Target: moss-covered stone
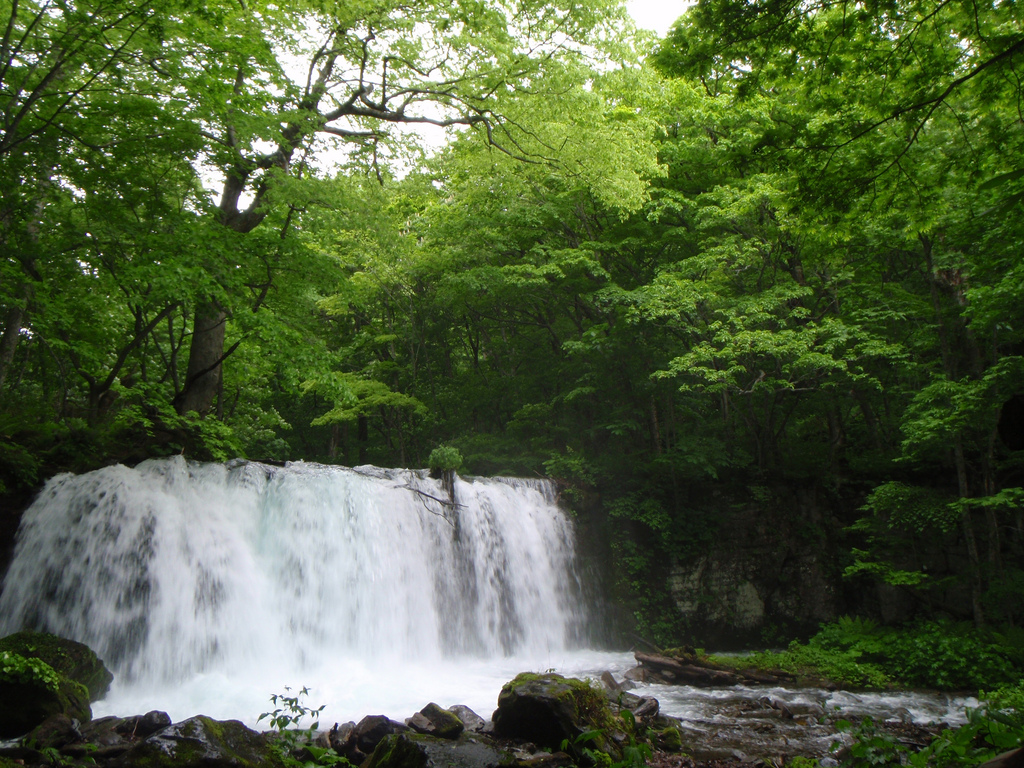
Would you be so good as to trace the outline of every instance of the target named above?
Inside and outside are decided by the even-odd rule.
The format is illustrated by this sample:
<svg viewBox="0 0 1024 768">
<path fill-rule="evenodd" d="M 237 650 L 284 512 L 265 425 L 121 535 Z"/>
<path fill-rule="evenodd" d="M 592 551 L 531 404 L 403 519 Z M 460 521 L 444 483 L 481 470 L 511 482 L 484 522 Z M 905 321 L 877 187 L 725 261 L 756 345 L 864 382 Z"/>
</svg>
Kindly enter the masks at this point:
<svg viewBox="0 0 1024 768">
<path fill-rule="evenodd" d="M 681 735 L 678 729 L 674 727 L 670 727 L 656 733 L 655 739 L 658 747 L 663 751 L 676 753 L 682 751 L 682 744 Z"/>
<path fill-rule="evenodd" d="M 103 697 L 109 689 L 113 676 L 98 657 L 87 645 L 46 633 L 24 631 L 0 638 L 0 654 L 6 651 L 23 657 L 42 660 L 59 675 L 84 686 L 90 701 L 95 701 Z"/>
<path fill-rule="evenodd" d="M 124 756 L 124 768 L 284 768 L 283 760 L 265 736 L 250 729 L 238 721 L 217 721 L 205 716 L 198 716 L 169 726 L 132 747 Z"/>
<path fill-rule="evenodd" d="M 541 675 L 526 673 L 518 676 L 503 687 L 498 700 L 498 707 L 492 718 L 496 734 L 503 737 L 527 740 L 552 750 L 558 750 L 564 740 L 572 744 L 580 734 L 589 731 L 599 732 L 588 746 L 618 756 L 621 751 L 611 736 L 629 728 L 630 724 L 615 717 L 610 708 L 604 692 L 585 681 L 554 674 Z"/>
<path fill-rule="evenodd" d="M 458 741 L 420 734 L 403 733 L 389 735 L 382 740 L 361 768 L 496 768 L 513 765 L 513 757 L 509 752 L 499 749 L 477 737 L 464 734 Z"/>
<path fill-rule="evenodd" d="M 26 742 L 32 744 L 38 749 L 58 749 L 78 739 L 80 734 L 73 719 L 62 713 L 58 713 L 48 718 L 29 733 Z"/>
<path fill-rule="evenodd" d="M 447 739 L 456 739 L 464 731 L 465 727 L 461 719 L 453 712 L 441 707 L 435 703 L 431 702 L 419 712 L 432 724 L 436 736 Z"/>
<path fill-rule="evenodd" d="M 93 652 L 85 645 L 44 633 L 20 632 L 0 639 L 0 739 L 24 735 L 50 717 L 59 714 L 84 722 L 91 719 L 90 703 L 92 696 L 89 686 L 100 695 L 107 690 L 112 677 Z"/>
<path fill-rule="evenodd" d="M 20 736 L 30 731 L 53 715 L 62 714 L 70 718 L 85 722 L 92 719 L 88 692 L 84 686 L 60 675 L 47 664 L 38 659 L 27 658 L 10 651 L 0 651 L 0 738 L 10 738 Z"/>
</svg>

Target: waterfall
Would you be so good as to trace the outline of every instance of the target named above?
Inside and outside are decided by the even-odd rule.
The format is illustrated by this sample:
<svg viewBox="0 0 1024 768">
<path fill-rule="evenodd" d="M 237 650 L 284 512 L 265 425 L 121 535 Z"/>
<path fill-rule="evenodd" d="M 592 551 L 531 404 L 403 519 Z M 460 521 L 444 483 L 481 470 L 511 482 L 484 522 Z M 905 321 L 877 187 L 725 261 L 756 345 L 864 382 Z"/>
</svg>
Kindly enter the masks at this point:
<svg viewBox="0 0 1024 768">
<path fill-rule="evenodd" d="M 452 661 L 561 654 L 580 639 L 584 621 L 573 567 L 574 549 L 572 522 L 558 509 L 550 485 L 542 481 L 456 478 L 452 504 L 442 486 L 422 472 L 364 467 L 353 469 L 298 463 L 279 468 L 241 460 L 224 465 L 189 463 L 179 457 L 52 478 L 23 517 L 14 555 L 0 594 L 0 635 L 32 627 L 88 643 L 108 664 L 122 687 L 172 686 L 202 675 L 268 674 L 284 665 L 297 670 L 316 668 L 326 659 L 356 659 L 365 664 L 401 662 L 427 667 Z"/>
</svg>

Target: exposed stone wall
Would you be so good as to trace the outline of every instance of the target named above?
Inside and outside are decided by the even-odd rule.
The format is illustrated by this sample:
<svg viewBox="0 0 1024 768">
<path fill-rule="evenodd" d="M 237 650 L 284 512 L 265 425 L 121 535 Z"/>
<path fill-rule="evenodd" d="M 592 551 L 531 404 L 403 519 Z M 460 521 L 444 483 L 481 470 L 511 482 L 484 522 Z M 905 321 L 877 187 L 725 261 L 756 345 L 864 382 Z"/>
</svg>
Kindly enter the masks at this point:
<svg viewBox="0 0 1024 768">
<path fill-rule="evenodd" d="M 712 546 L 699 555 L 678 559 L 672 566 L 667 586 L 694 645 L 718 649 L 771 645 L 795 634 L 813 633 L 821 623 L 833 620 L 843 612 L 842 586 L 839 575 L 837 537 L 843 523 L 825 510 L 814 490 L 793 492 L 775 490 L 755 501 L 739 504 L 717 503 L 718 526 Z"/>
</svg>

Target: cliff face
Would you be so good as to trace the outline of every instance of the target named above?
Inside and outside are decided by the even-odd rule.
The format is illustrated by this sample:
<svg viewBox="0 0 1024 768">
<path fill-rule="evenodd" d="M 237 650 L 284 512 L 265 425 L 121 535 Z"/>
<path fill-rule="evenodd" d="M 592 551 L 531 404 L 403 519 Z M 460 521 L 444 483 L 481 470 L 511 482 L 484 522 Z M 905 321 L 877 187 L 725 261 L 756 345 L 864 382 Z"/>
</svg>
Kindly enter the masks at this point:
<svg viewBox="0 0 1024 768">
<path fill-rule="evenodd" d="M 794 633 L 803 634 L 841 614 L 835 585 L 822 574 L 826 564 L 813 554 L 787 553 L 785 561 L 774 574 L 765 573 L 765 563 L 758 558 L 761 553 L 751 551 L 707 556 L 686 564 L 676 564 L 669 578 L 670 593 L 685 623 L 702 642 L 712 647 L 748 646 L 779 641 Z M 765 552 L 770 556 L 778 553 Z"/>
<path fill-rule="evenodd" d="M 891 625 L 938 612 L 962 618 L 970 618 L 969 594 L 964 586 L 955 584 L 926 593 L 887 585 L 872 577 L 844 578 L 843 571 L 852 561 L 851 548 L 861 545 L 847 529 L 861 515 L 862 498 L 855 494 L 844 497 L 814 487 L 758 489 L 753 495 L 741 488 L 744 500 L 738 500 L 737 489 L 721 489 L 693 501 L 700 514 L 715 518 L 715 533 L 707 543 L 673 559 L 666 578 L 666 586 L 689 644 L 719 650 L 784 645 L 790 638 L 813 634 L 821 624 L 846 615 L 863 615 Z M 957 573 L 967 560 L 959 544 L 935 541 L 904 553 L 902 566 L 938 574 Z"/>
<path fill-rule="evenodd" d="M 695 644 L 717 649 L 739 648 L 783 642 L 790 637 L 814 632 L 821 623 L 832 620 L 846 611 L 839 565 L 841 551 L 838 541 L 844 524 L 814 490 L 764 492 L 754 501 L 738 504 L 717 504 L 717 532 L 706 551 L 675 559 L 666 582 L 675 607 Z"/>
</svg>

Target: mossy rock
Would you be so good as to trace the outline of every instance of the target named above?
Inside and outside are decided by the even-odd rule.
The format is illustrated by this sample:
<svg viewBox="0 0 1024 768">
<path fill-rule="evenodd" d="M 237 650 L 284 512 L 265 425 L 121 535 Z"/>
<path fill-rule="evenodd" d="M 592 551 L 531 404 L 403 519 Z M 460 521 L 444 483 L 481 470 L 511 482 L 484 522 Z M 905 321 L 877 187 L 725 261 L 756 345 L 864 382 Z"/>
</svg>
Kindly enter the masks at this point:
<svg viewBox="0 0 1024 768">
<path fill-rule="evenodd" d="M 465 734 L 457 740 L 453 740 L 420 734 L 403 733 L 389 735 L 381 741 L 361 768 L 496 768 L 512 765 L 513 755 L 477 737 Z"/>
<path fill-rule="evenodd" d="M 559 750 L 564 740 L 572 744 L 577 737 L 588 731 L 601 732 L 587 746 L 617 756 L 622 752 L 612 737 L 617 734 L 625 737 L 622 731 L 629 728 L 629 723 L 613 716 L 604 692 L 585 681 L 554 674 L 521 674 L 502 688 L 498 701 L 498 707 L 492 717 L 496 735 L 506 738 L 526 740 L 552 750 Z"/>
<path fill-rule="evenodd" d="M 682 743 L 680 731 L 674 727 L 669 727 L 655 733 L 655 740 L 658 748 L 666 752 L 677 753 L 682 751 Z"/>
<path fill-rule="evenodd" d="M 455 713 L 447 709 L 442 708 L 438 704 L 431 702 L 419 712 L 432 724 L 436 736 L 447 739 L 457 739 L 465 729 L 463 722 Z"/>
<path fill-rule="evenodd" d="M 124 755 L 123 768 L 284 768 L 284 761 L 266 736 L 250 729 L 238 721 L 218 721 L 201 715 L 166 727 L 133 747 Z"/>
<path fill-rule="evenodd" d="M 22 631 L 0 639 L 0 653 L 6 651 L 28 658 L 38 659 L 46 663 L 59 675 L 84 686 L 90 701 L 95 701 L 105 696 L 114 677 L 98 657 L 87 645 L 46 633 Z"/>
<path fill-rule="evenodd" d="M 0 738 L 13 738 L 27 733 L 52 716 L 62 714 L 82 722 L 88 722 L 91 718 L 89 694 L 85 686 L 62 676 L 41 659 L 26 657 L 8 650 L 0 650 Z"/>
</svg>

